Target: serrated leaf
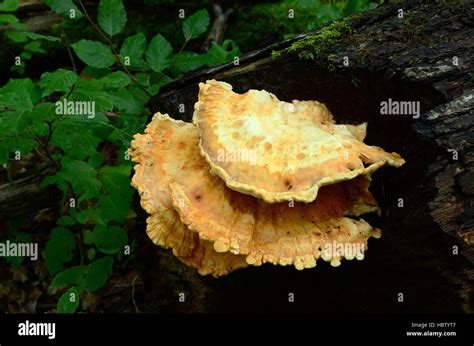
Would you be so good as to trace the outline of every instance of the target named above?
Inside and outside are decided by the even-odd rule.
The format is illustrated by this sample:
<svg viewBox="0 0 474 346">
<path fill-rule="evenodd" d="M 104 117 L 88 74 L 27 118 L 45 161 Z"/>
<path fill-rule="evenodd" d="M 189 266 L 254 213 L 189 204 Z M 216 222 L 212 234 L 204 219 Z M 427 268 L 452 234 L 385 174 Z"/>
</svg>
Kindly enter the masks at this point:
<svg viewBox="0 0 474 346">
<path fill-rule="evenodd" d="M 9 31 L 5 31 L 4 36 L 13 42 L 18 43 L 23 43 L 28 41 L 28 38 L 25 32 L 19 31 L 7 30 Z"/>
<path fill-rule="evenodd" d="M 89 102 L 89 105 L 95 108 L 90 111 L 95 111 L 95 115 L 89 114 L 85 115 L 83 114 L 73 118 L 77 121 L 83 121 L 87 122 L 100 120 L 99 113 L 112 110 L 113 106 L 113 100 L 111 96 L 108 92 L 102 90 L 103 86 L 102 82 L 95 80 L 87 80 L 79 78 L 76 83 L 74 90 L 67 99 L 67 101 Z M 107 120 L 104 116 L 103 120 L 107 123 Z"/>
<path fill-rule="evenodd" d="M 67 269 L 57 274 L 52 281 L 51 287 L 56 288 L 61 288 L 66 286 L 75 285 L 80 285 L 84 280 L 84 275 L 86 272 L 86 266 L 79 265 Z"/>
<path fill-rule="evenodd" d="M 10 79 L 7 84 L 0 89 L 0 95 L 5 93 L 14 92 L 20 90 L 24 90 L 28 94 L 33 104 L 37 102 L 41 99 L 41 92 L 40 88 L 33 83 L 31 79 L 27 78 L 21 78 L 19 79 Z"/>
<path fill-rule="evenodd" d="M 146 110 L 144 103 L 142 102 L 136 97 L 129 92 L 124 88 L 119 88 L 116 92 L 112 93 L 112 97 L 114 105 L 119 111 L 129 114 L 139 114 Z"/>
<path fill-rule="evenodd" d="M 19 3 L 18 0 L 4 0 L 0 2 L 0 11 L 6 12 L 18 10 L 16 9 L 19 7 Z"/>
<path fill-rule="evenodd" d="M 44 35 L 32 32 L 26 32 L 24 33 L 28 36 L 27 37 L 33 40 L 44 40 L 56 42 L 61 40 L 60 39 L 59 37 Z"/>
<path fill-rule="evenodd" d="M 196 12 L 185 20 L 183 24 L 183 33 L 185 40 L 189 40 L 195 38 L 204 33 L 209 25 L 209 16 L 208 11 L 204 9 Z"/>
<path fill-rule="evenodd" d="M 119 227 L 108 225 L 97 225 L 94 230 L 94 242 L 98 249 L 102 252 L 108 254 L 113 254 L 123 249 L 123 248 L 128 242 L 128 236 L 124 229 Z"/>
<path fill-rule="evenodd" d="M 97 290 L 105 284 L 112 273 L 113 261 L 113 256 L 107 256 L 103 258 L 95 261 L 88 265 L 87 275 L 86 280 L 86 286 L 88 290 L 93 291 Z"/>
<path fill-rule="evenodd" d="M 171 61 L 172 47 L 168 41 L 161 35 L 157 34 L 151 41 L 146 51 L 146 58 L 147 62 L 151 69 L 157 72 L 161 72 L 170 65 Z"/>
<path fill-rule="evenodd" d="M 100 204 L 103 217 L 107 220 L 114 220 L 120 222 L 125 221 L 128 213 L 130 201 L 134 191 L 130 186 L 129 181 L 129 173 L 132 166 L 123 166 L 111 167 L 109 166 L 104 168 L 100 171 L 103 173 L 102 180 L 106 195 L 101 200 Z"/>
<path fill-rule="evenodd" d="M 118 195 L 114 194 L 110 194 L 105 196 L 101 200 L 100 206 L 101 208 L 103 217 L 107 220 L 111 221 L 112 220 L 119 222 L 124 222 L 128 213 L 129 205 L 129 201 L 124 200 L 120 199 Z"/>
<path fill-rule="evenodd" d="M 57 175 L 70 183 L 75 194 L 79 196 L 79 201 L 97 197 L 100 193 L 102 185 L 100 181 L 96 178 L 97 174 L 96 169 L 86 162 L 77 160 L 69 160 L 63 157 L 61 171 L 57 173 Z"/>
<path fill-rule="evenodd" d="M 20 89 L 15 92 L 11 92 L 5 93 L 0 95 L 0 108 L 7 108 L 13 110 L 19 110 L 24 111 L 29 110 L 33 107 L 33 103 L 27 91 L 23 89 Z"/>
<path fill-rule="evenodd" d="M 74 313 L 78 307 L 79 306 L 80 298 L 80 294 L 78 290 L 74 287 L 72 287 L 63 294 L 60 298 L 57 305 L 57 313 Z"/>
<path fill-rule="evenodd" d="M 127 19 L 126 12 L 122 0 L 101 0 L 99 4 L 98 11 L 98 21 L 99 25 L 105 32 L 111 36 L 115 35 L 122 32 L 125 26 Z"/>
<path fill-rule="evenodd" d="M 129 76 L 125 73 L 121 71 L 116 71 L 100 79 L 100 80 L 104 85 L 104 87 L 113 88 L 118 88 L 125 87 L 131 83 L 131 80 Z"/>
<path fill-rule="evenodd" d="M 25 110 L 33 108 L 33 104 L 41 99 L 41 92 L 39 88 L 35 86 L 31 80 L 27 78 L 23 79 L 12 79 L 4 86 L 0 90 L 0 109 L 5 108 L 21 110 Z"/>
<path fill-rule="evenodd" d="M 53 133 L 51 140 L 51 145 L 61 148 L 71 159 L 83 160 L 88 156 L 94 154 L 101 140 L 92 134 L 91 128 L 83 128 L 83 126 L 78 126 L 77 122 L 73 119 L 66 119 Z M 81 143 L 81 146 L 76 144 Z M 80 129 L 81 133 L 78 129 Z"/>
<path fill-rule="evenodd" d="M 115 59 L 114 55 L 109 47 L 100 42 L 96 41 L 86 40 L 83 39 L 71 45 L 75 52 L 81 60 L 90 66 L 98 68 L 103 68 L 111 66 L 115 63 Z"/>
<path fill-rule="evenodd" d="M 120 51 L 121 59 L 124 64 L 129 63 L 128 67 L 132 69 L 138 69 L 140 70 L 146 67 L 145 62 L 143 59 L 143 56 L 145 52 L 146 44 L 146 36 L 142 33 L 140 33 L 129 37 L 125 39 L 123 43 Z"/>
<path fill-rule="evenodd" d="M 97 179 L 91 179 L 87 187 L 81 195 L 80 194 L 79 201 L 89 200 L 87 199 L 95 198 L 100 195 L 100 192 L 102 187 L 102 183 Z"/>
<path fill-rule="evenodd" d="M 51 73 L 47 72 L 42 74 L 40 82 L 40 86 L 43 90 L 42 96 L 45 97 L 50 95 L 55 92 L 65 92 L 69 91 L 72 86 L 76 83 L 78 77 L 75 72 L 63 69 L 59 69 Z"/>
<path fill-rule="evenodd" d="M 50 239 L 47 243 L 45 249 L 45 263 L 48 270 L 51 274 L 54 274 L 60 270 L 63 264 L 71 260 L 73 256 L 73 252 L 75 248 L 76 244 L 74 237 L 71 231 L 63 227 L 59 227 L 52 230 Z"/>
<path fill-rule="evenodd" d="M 53 11 L 65 17 L 70 18 L 71 10 L 74 10 L 75 14 L 75 19 L 82 17 L 82 13 L 76 5 L 74 4 L 72 0 L 44 0 L 44 3 L 50 7 Z"/>
<path fill-rule="evenodd" d="M 175 57 L 175 61 L 174 66 L 179 69 L 183 72 L 187 72 L 196 69 L 205 65 L 206 63 L 204 59 L 205 56 L 192 52 L 183 51 L 176 54 Z"/>
</svg>

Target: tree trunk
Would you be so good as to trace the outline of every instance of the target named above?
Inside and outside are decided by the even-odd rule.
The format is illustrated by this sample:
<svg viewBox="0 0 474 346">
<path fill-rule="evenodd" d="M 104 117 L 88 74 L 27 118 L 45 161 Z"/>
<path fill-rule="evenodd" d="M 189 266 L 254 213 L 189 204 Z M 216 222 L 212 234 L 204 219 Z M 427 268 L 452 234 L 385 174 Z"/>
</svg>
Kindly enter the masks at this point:
<svg viewBox="0 0 474 346">
<path fill-rule="evenodd" d="M 399 169 L 383 168 L 375 173 L 371 190 L 378 200 L 384 213 L 380 219 L 367 220 L 384 230 L 382 238 L 371 242 L 365 262 L 360 263 L 344 262 L 338 270 L 321 263 L 316 269 L 297 272 L 291 268 L 275 267 L 271 265 L 240 270 L 221 279 L 202 278 L 176 261 L 170 254 L 148 247 L 147 268 L 149 301 L 152 310 L 178 305 L 177 291 L 183 290 L 195 293 L 188 308 L 193 311 L 295 311 L 295 305 L 287 304 L 288 292 L 294 292 L 299 301 L 300 311 L 349 311 L 372 312 L 447 312 L 472 311 L 472 289 L 474 254 L 473 205 L 474 183 L 472 141 L 474 110 L 474 49 L 474 1 L 437 1 L 407 0 L 391 2 L 345 20 L 352 30 L 335 41 L 325 41 L 317 30 L 242 56 L 237 67 L 233 62 L 216 68 L 198 71 L 164 88 L 149 104 L 153 112 L 169 113 L 173 117 L 190 121 L 200 82 L 213 79 L 229 82 L 238 93 L 251 89 L 266 89 L 284 101 L 314 99 L 325 103 L 333 113 L 337 122 L 351 123 L 368 122 L 367 143 L 400 153 L 408 162 Z M 420 101 L 421 116 L 380 115 L 381 102 L 390 100 Z M 398 292 L 407 297 L 404 304 L 397 303 Z M 285 50 L 297 41 L 297 50 Z M 159 277 L 166 285 L 157 284 L 153 277 Z M 272 57 L 272 51 L 283 52 L 276 58 Z M 351 287 L 350 295 L 340 287 Z"/>
</svg>

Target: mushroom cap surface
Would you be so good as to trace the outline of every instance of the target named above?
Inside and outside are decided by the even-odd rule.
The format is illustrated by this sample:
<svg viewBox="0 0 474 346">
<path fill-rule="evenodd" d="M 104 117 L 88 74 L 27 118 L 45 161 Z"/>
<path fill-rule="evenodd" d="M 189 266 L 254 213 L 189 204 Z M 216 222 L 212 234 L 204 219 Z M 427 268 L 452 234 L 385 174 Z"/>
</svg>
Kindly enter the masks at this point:
<svg viewBox="0 0 474 346">
<path fill-rule="evenodd" d="M 230 84 L 213 80 L 199 84 L 199 96 L 194 108 L 193 122 L 198 127 L 200 139 L 199 145 L 201 154 L 211 166 L 211 173 L 220 176 L 231 189 L 260 198 L 270 203 L 294 200 L 308 203 L 315 200 L 321 187 L 371 173 L 385 164 L 400 167 L 405 161 L 396 153 L 388 153 L 379 147 L 366 145 L 363 141 L 366 131 L 366 124 L 355 125 L 335 124 L 332 115 L 324 104 L 314 101 L 299 101 L 295 100 L 291 103 L 281 101 L 274 95 L 264 90 L 250 90 L 243 94 L 234 93 Z"/>
</svg>

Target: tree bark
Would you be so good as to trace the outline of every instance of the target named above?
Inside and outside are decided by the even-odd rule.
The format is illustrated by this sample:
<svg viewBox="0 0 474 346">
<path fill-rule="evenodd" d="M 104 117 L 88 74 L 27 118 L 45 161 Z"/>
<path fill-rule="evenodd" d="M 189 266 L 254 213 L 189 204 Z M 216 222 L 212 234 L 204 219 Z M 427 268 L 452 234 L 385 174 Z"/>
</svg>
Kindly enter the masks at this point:
<svg viewBox="0 0 474 346">
<path fill-rule="evenodd" d="M 230 16 L 234 11 L 232 8 L 228 9 L 224 12 L 222 9 L 221 5 L 217 3 L 213 3 L 212 5 L 215 17 L 211 30 L 209 34 L 202 47 L 202 50 L 206 52 L 210 49 L 213 43 L 221 44 L 223 42 L 227 26 L 228 20 Z"/>
<path fill-rule="evenodd" d="M 44 176 L 30 176 L 15 181 L 11 183 L 0 185 L 0 222 L 11 219 L 18 216 L 33 214 L 45 208 L 57 207 L 61 194 L 53 189 L 45 189 L 40 187 L 40 183 Z"/>
</svg>

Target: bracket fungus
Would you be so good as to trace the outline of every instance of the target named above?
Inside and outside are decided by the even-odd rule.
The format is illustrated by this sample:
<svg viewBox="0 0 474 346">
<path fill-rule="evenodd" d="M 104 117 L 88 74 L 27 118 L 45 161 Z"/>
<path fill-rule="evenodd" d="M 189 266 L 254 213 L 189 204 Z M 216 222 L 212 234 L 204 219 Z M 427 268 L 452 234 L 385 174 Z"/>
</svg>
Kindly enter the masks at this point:
<svg viewBox="0 0 474 346">
<path fill-rule="evenodd" d="M 316 101 L 304 101 L 282 102 L 269 92 L 252 90 L 242 95 L 233 93 L 229 84 L 215 81 L 200 84 L 199 100 L 195 105 L 193 123 L 182 122 L 157 112 L 143 134 L 136 134 L 130 149 L 132 160 L 136 162 L 132 184 L 139 192 L 142 206 L 150 215 L 147 220 L 147 234 L 156 245 L 172 249 L 174 255 L 187 265 L 196 267 L 201 275 L 210 274 L 217 277 L 246 266 L 267 263 L 279 265 L 293 265 L 298 269 L 314 267 L 319 257 L 337 267 L 343 259 L 363 259 L 369 237 L 379 238 L 382 232 L 359 217 L 368 212 L 380 212 L 376 201 L 368 190 L 373 172 L 384 164 L 399 166 L 405 161 L 396 153 L 387 153 L 380 148 L 364 144 L 366 125 L 336 125 L 328 108 Z M 257 163 L 216 160 L 219 148 L 240 147 L 244 149 L 255 149 L 258 153 Z"/>
<path fill-rule="evenodd" d="M 290 103 L 279 101 L 276 96 L 264 90 L 250 90 L 243 94 L 233 93 L 231 84 L 211 80 L 199 85 L 199 97 L 195 107 L 193 122 L 199 127 L 201 152 L 211 166 L 211 172 L 220 176 L 231 189 L 260 198 L 270 203 L 292 200 L 309 203 L 315 200 L 320 187 L 351 179 L 362 174 L 369 174 L 385 164 L 399 167 L 405 162 L 398 154 L 386 152 L 381 148 L 364 144 L 366 124 L 354 125 L 335 124 L 331 114 L 324 104 L 314 101 L 294 101 Z M 236 148 L 252 152 L 256 157 L 256 163 L 240 159 L 230 160 L 222 159 L 222 153 Z"/>
<path fill-rule="evenodd" d="M 170 182 L 182 175 L 186 175 L 188 165 L 193 165 L 192 161 L 194 149 L 185 145 L 194 135 L 188 131 L 188 124 L 173 120 L 166 115 L 156 114 L 151 122 L 147 127 L 144 134 L 136 134 L 131 144 L 130 152 L 132 160 L 136 162 L 132 185 L 139 191 L 142 208 L 151 215 L 147 218 L 147 234 L 155 244 L 165 248 L 171 248 L 174 255 L 184 263 L 197 268 L 201 275 L 211 274 L 215 277 L 226 274 L 233 270 L 247 265 L 244 257 L 214 251 L 212 242 L 201 240 L 197 234 L 190 231 L 180 220 L 178 213 L 173 209 L 171 191 L 169 187 Z"/>
</svg>

